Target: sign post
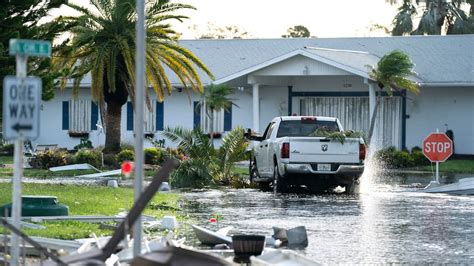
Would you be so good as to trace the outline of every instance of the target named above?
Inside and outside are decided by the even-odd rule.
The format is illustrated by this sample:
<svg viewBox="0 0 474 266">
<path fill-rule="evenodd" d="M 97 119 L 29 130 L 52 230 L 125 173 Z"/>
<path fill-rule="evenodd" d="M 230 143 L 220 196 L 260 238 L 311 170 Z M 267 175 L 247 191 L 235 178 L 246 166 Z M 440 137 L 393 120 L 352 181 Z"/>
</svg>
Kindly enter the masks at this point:
<svg viewBox="0 0 474 266">
<path fill-rule="evenodd" d="M 34 139 L 38 137 L 39 133 L 39 108 L 41 93 L 41 80 L 37 78 L 26 78 L 27 74 L 27 60 L 29 56 L 49 57 L 51 54 L 51 43 L 47 41 L 14 39 L 10 39 L 9 46 L 9 54 L 16 56 L 16 78 L 12 77 L 5 77 L 4 81 L 3 110 L 3 125 L 6 139 L 14 139 L 14 173 L 12 183 L 12 222 L 15 227 L 20 228 L 22 203 L 22 198 L 21 181 L 23 174 L 23 148 L 25 139 Z M 12 257 L 11 264 L 13 266 L 19 265 L 20 251 L 20 240 L 18 235 L 12 233 L 11 242 L 11 253 Z"/>
<path fill-rule="evenodd" d="M 452 155 L 453 151 L 453 143 L 451 139 L 447 135 L 443 133 L 439 133 L 438 128 L 436 133 L 432 133 L 428 136 L 427 136 L 423 142 L 423 154 L 432 162 L 436 162 L 436 168 L 435 183 L 439 184 L 439 163 L 445 161 Z"/>
</svg>

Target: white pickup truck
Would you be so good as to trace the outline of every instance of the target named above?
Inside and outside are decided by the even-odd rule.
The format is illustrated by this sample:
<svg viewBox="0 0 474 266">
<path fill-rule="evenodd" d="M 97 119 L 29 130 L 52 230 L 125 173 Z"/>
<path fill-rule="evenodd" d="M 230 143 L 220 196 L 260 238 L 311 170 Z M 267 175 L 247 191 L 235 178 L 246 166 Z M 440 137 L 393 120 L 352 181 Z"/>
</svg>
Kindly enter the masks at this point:
<svg viewBox="0 0 474 266">
<path fill-rule="evenodd" d="M 251 157 L 249 169 L 251 182 L 257 182 L 261 190 L 268 190 L 272 188 L 276 192 L 286 192 L 290 186 L 304 185 L 314 192 L 323 192 L 338 186 L 345 187 L 346 193 L 353 193 L 359 182 L 359 177 L 363 174 L 366 151 L 365 143 L 361 137 L 352 138 L 348 137 L 341 141 L 324 137 L 314 136 L 318 129 L 322 129 L 326 132 L 344 132 L 338 118 L 311 116 L 283 116 L 274 118 L 269 124 L 262 136 L 254 136 L 248 130 L 247 138 L 256 142 Z"/>
</svg>

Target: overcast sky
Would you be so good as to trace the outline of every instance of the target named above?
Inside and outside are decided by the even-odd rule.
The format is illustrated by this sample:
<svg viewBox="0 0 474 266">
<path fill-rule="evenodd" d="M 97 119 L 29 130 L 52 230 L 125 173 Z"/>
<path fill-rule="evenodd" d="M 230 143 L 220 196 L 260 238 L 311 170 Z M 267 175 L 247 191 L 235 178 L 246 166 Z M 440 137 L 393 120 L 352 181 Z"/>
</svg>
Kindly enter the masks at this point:
<svg viewBox="0 0 474 266">
<path fill-rule="evenodd" d="M 369 26 L 376 23 L 389 27 L 398 7 L 391 5 L 384 0 L 277 0 L 173 0 L 195 6 L 197 10 L 185 13 L 191 17 L 186 22 L 176 26 L 176 29 L 183 33 L 183 38 L 189 39 L 197 36 L 196 32 L 190 29 L 196 24 L 199 31 L 206 31 L 208 21 L 219 27 L 233 25 L 238 26 L 248 32 L 255 38 L 280 38 L 288 28 L 297 25 L 305 25 L 310 31 L 312 36 L 325 37 L 381 36 L 382 31 L 370 33 Z"/>
<path fill-rule="evenodd" d="M 178 11 L 182 14 L 187 15 L 191 18 L 182 23 L 175 23 L 175 29 L 182 34 L 182 39 L 194 39 L 206 32 L 208 22 L 218 27 L 231 26 L 237 26 L 244 31 L 248 32 L 250 38 L 279 38 L 286 33 L 287 29 L 296 25 L 302 25 L 308 28 L 312 36 L 321 37 L 357 37 L 386 35 L 382 30 L 370 32 L 371 25 L 378 24 L 389 28 L 396 13 L 397 6 L 391 5 L 384 0 L 247 0 L 171 0 L 192 5 L 198 10 Z M 69 8 L 62 8 L 52 12 L 53 17 L 61 14 L 74 15 Z M 83 5 L 89 2 L 84 0 L 72 0 L 78 4 Z"/>
</svg>

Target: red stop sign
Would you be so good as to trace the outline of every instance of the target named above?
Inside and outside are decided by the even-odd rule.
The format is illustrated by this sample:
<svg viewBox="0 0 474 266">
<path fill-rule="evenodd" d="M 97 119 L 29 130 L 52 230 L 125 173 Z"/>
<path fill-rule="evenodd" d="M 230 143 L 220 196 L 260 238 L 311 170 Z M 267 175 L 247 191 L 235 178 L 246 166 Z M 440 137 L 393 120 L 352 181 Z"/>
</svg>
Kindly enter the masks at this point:
<svg viewBox="0 0 474 266">
<path fill-rule="evenodd" d="M 431 133 L 423 142 L 423 154 L 432 162 L 443 162 L 451 156 L 453 152 L 453 143 L 451 139 L 447 135 L 443 133 Z"/>
<path fill-rule="evenodd" d="M 132 171 L 133 167 L 133 163 L 129 161 L 124 161 L 121 166 L 122 173 L 126 175 L 129 175 Z"/>
</svg>

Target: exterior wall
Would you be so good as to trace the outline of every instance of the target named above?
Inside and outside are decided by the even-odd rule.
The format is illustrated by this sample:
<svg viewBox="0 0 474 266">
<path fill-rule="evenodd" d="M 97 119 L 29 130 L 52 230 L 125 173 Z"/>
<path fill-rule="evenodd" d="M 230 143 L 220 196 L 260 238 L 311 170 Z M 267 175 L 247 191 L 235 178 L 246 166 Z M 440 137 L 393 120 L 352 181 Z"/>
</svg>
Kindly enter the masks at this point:
<svg viewBox="0 0 474 266">
<path fill-rule="evenodd" d="M 454 133 L 454 138 L 455 152 L 458 154 L 474 154 L 474 87 L 435 87 L 429 88 L 422 88 L 419 96 L 409 95 L 407 101 L 407 115 L 411 116 L 407 120 L 407 138 L 406 140 L 407 148 L 411 148 L 416 146 L 421 147 L 424 139 L 430 132 L 436 132 L 437 127 L 442 132 L 446 131 L 445 123 Z"/>
<path fill-rule="evenodd" d="M 432 88 L 423 88 L 419 96 L 408 95 L 407 104 L 406 137 L 406 146 L 410 149 L 416 146 L 421 146 L 423 139 L 437 128 L 443 133 L 446 129 L 445 123 L 454 131 L 454 138 L 456 153 L 461 154 L 474 154 L 474 87 Z M 66 130 L 62 130 L 62 102 L 72 98 L 71 90 L 66 90 L 62 92 L 58 91 L 54 100 L 42 103 L 40 119 L 40 137 L 32 144 L 54 144 L 71 149 L 80 142 L 80 138 L 69 137 Z M 341 77 L 319 77 L 315 78 L 303 77 L 293 77 L 293 92 L 309 91 L 318 92 L 367 92 L 367 87 L 362 78 L 352 76 L 343 76 Z M 192 93 L 190 102 L 187 93 L 174 92 L 172 96 L 167 96 L 164 103 L 164 127 L 182 126 L 189 129 L 193 128 L 193 101 L 199 100 L 200 96 Z M 260 131 L 264 131 L 267 124 L 273 117 L 288 114 L 288 86 L 270 86 L 260 85 Z M 246 128 L 252 127 L 252 89 L 246 86 L 244 90 L 235 90 L 234 101 L 239 107 L 232 106 L 232 128 L 239 126 Z M 122 138 L 123 142 L 133 143 L 133 131 L 126 131 L 127 114 L 125 105 L 122 111 Z M 92 130 L 89 137 L 95 146 L 104 144 L 105 138 L 104 134 L 97 130 Z M 89 89 L 81 89 L 78 96 L 83 99 L 91 99 Z M 298 112 L 301 97 L 293 97 L 293 112 Z M 154 137 L 158 139 L 164 138 L 158 133 Z M 168 140 L 166 146 L 174 146 Z M 151 93 L 153 101 L 156 97 Z M 216 140 L 218 146 L 220 141 Z"/>
<path fill-rule="evenodd" d="M 54 100 L 47 102 L 42 102 L 42 108 L 40 116 L 40 137 L 32 142 L 33 146 L 40 144 L 56 144 L 60 147 L 71 149 L 80 142 L 80 138 L 72 137 L 68 136 L 68 130 L 62 130 L 62 121 L 63 117 L 62 106 L 62 101 L 68 101 L 72 99 L 72 91 L 68 89 L 64 91 L 57 91 Z M 166 96 L 164 103 L 164 127 L 175 127 L 180 126 L 189 129 L 193 129 L 193 102 L 200 100 L 200 95 L 193 93 L 179 92 L 175 91 L 171 96 Z M 239 126 L 245 128 L 251 128 L 252 124 L 252 99 L 251 90 L 247 89 L 243 91 L 235 90 L 232 97 L 236 105 L 232 107 L 232 128 Z M 133 130 L 127 130 L 127 108 L 125 104 L 122 108 L 121 127 L 121 139 L 123 143 L 134 144 Z M 93 130 L 89 132 L 89 139 L 94 147 L 105 144 L 105 134 L 99 130 Z M 78 98 L 87 100 L 91 100 L 90 90 L 85 88 L 79 90 Z M 161 139 L 165 138 L 159 132 L 155 132 L 155 139 Z M 156 101 L 156 97 L 151 91 L 150 95 L 152 102 Z M 166 139 L 166 146 L 176 146 L 167 139 Z M 145 147 L 150 147 L 152 144 L 145 140 Z M 220 143 L 220 139 L 216 139 L 215 144 L 217 147 Z"/>
</svg>

